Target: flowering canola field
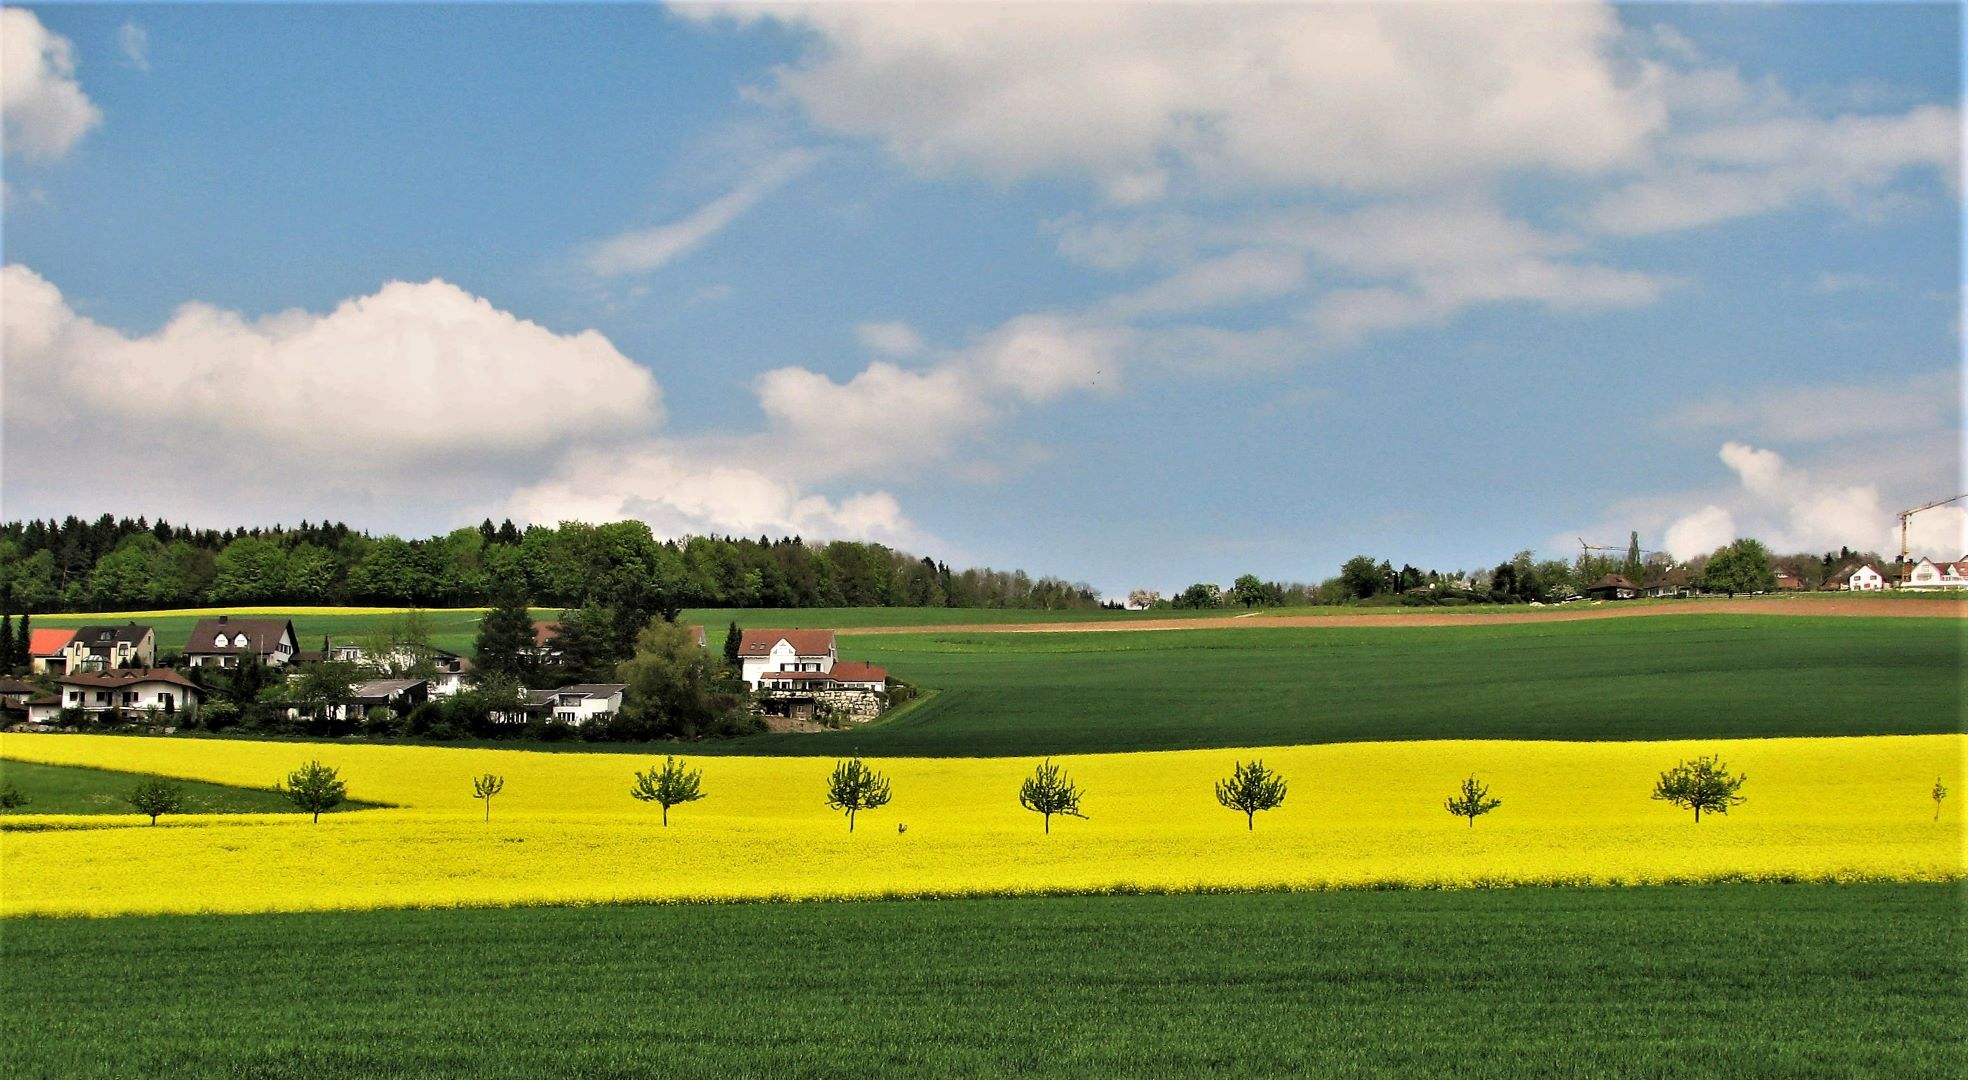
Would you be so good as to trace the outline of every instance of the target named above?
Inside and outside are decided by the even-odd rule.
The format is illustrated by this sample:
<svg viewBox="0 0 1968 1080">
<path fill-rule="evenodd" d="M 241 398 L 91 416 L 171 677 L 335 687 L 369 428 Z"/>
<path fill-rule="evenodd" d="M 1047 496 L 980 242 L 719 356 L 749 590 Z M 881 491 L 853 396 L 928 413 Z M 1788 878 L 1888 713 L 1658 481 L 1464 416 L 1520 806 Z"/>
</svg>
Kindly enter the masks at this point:
<svg viewBox="0 0 1968 1080">
<path fill-rule="evenodd" d="M 327 815 L 317 824 L 300 815 L 168 817 L 154 829 L 141 817 L 8 816 L 0 838 L 0 915 L 222 912 L 569 903 L 1362 887 L 1455 887 L 1555 883 L 1598 885 L 1715 880 L 1952 880 L 1964 876 L 1962 735 L 1625 743 L 1437 741 L 1093 755 L 1059 760 L 1084 791 L 1089 820 L 1055 819 L 1050 836 L 1015 797 L 1036 759 L 870 759 L 893 782 L 894 802 L 858 817 L 856 833 L 822 804 L 829 759 L 707 757 L 690 762 L 703 770 L 704 800 L 673 809 L 666 830 L 656 808 L 630 799 L 631 773 L 653 763 L 647 755 L 11 734 L 0 737 L 0 758 L 134 771 L 263 788 L 311 758 L 339 767 L 351 796 L 392 808 Z M 1648 797 L 1657 774 L 1679 760 L 1713 752 L 1748 779 L 1744 806 L 1702 819 Z M 1284 807 L 1258 816 L 1256 831 L 1213 801 L 1212 783 L 1255 756 L 1291 781 Z M 1504 803 L 1472 828 L 1441 805 L 1473 771 Z M 470 780 L 489 771 L 506 779 L 486 822 Z M 1929 792 L 1938 776 L 1951 791 L 1937 822 Z"/>
</svg>

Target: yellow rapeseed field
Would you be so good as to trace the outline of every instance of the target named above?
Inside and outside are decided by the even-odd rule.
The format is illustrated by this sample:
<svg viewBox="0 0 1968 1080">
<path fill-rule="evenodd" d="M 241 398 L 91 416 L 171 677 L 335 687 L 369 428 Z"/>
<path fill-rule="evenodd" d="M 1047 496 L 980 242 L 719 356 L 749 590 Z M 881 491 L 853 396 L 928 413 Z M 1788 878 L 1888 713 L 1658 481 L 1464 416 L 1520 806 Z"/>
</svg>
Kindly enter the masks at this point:
<svg viewBox="0 0 1968 1080">
<path fill-rule="evenodd" d="M 0 837 L 0 915 L 225 912 L 571 902 L 805 899 L 1073 891 L 1647 883 L 1708 880 L 1947 880 L 1963 876 L 1963 735 L 1643 743 L 1415 742 L 1078 756 L 1059 760 L 1086 792 L 1087 820 L 1055 819 L 1050 836 L 1015 797 L 1037 759 L 871 759 L 893 781 L 894 803 L 860 816 L 855 834 L 822 801 L 831 759 L 699 757 L 705 799 L 673 810 L 666 830 L 656 808 L 630 799 L 631 771 L 661 760 L 648 755 L 13 734 L 0 737 L 0 757 L 119 769 L 264 788 L 312 757 L 340 768 L 352 796 L 394 807 L 325 816 L 172 816 L 153 829 L 141 817 L 11 817 Z M 1744 806 L 1694 824 L 1689 813 L 1647 798 L 1659 772 L 1681 759 L 1710 752 L 1749 778 Z M 1287 802 L 1247 832 L 1243 816 L 1217 806 L 1211 787 L 1237 760 L 1258 757 L 1291 780 Z M 1472 828 L 1441 805 L 1473 771 L 1504 803 Z M 506 778 L 487 824 L 470 781 L 486 771 Z M 1938 775 L 1952 792 L 1937 823 L 1928 793 Z"/>
</svg>

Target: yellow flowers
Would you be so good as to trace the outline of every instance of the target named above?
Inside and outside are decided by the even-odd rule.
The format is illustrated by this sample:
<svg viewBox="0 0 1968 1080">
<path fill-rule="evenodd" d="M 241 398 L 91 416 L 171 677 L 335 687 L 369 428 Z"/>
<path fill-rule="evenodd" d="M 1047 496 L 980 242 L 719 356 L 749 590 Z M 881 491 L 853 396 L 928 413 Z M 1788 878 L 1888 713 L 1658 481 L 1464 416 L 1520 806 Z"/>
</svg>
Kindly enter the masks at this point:
<svg viewBox="0 0 1968 1080">
<path fill-rule="evenodd" d="M 1257 829 L 1217 804 L 1213 787 L 1248 750 L 1092 755 L 1061 759 L 1083 791 L 1088 820 L 1050 836 L 1035 829 L 1017 796 L 1038 759 L 884 759 L 875 763 L 893 786 L 887 814 L 904 828 L 847 832 L 825 804 L 832 759 L 695 757 L 705 796 L 669 824 L 627 794 L 647 755 L 5 734 L 0 757 L 128 770 L 265 788 L 310 758 L 338 769 L 350 799 L 389 803 L 393 808 L 323 816 L 174 816 L 149 829 L 140 817 L 6 819 L 56 827 L 0 833 L 0 914 L 92 914 L 603 902 L 1376 886 L 1453 887 L 1540 883 L 1611 884 L 1735 879 L 1946 880 L 1963 876 L 1962 815 L 1951 805 L 1936 823 L 1930 792 L 1936 774 L 1957 785 L 1968 737 L 1958 735 L 1660 743 L 1424 742 L 1265 748 L 1265 765 L 1290 782 L 1291 798 Z M 1693 824 L 1686 812 L 1648 798 L 1663 768 L 1712 752 L 1751 778 L 1735 811 Z M 1442 811 L 1442 798 L 1473 773 L 1504 804 L 1475 829 Z M 498 814 L 488 823 L 470 781 L 489 772 L 505 778 Z"/>
</svg>

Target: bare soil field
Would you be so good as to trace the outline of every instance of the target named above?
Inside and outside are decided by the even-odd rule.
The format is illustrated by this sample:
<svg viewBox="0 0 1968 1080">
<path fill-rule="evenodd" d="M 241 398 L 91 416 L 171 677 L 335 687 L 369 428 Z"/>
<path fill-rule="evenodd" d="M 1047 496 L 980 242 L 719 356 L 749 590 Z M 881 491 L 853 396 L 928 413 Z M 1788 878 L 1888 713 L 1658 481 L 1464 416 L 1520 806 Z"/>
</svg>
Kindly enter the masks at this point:
<svg viewBox="0 0 1968 1080">
<path fill-rule="evenodd" d="M 1392 608 L 1332 615 L 1255 615 L 1248 617 L 1205 619 L 1190 618 L 1110 622 L 1078 622 L 963 624 L 854 628 L 850 633 L 917 634 L 984 633 L 1057 633 L 1066 632 L 1398 626 L 1433 627 L 1581 621 L 1616 618 L 1700 614 L 1835 617 L 1968 618 L 1968 602 L 1952 598 L 1746 597 L 1663 602 L 1593 602 L 1505 611 L 1466 612 L 1433 608 Z"/>
</svg>

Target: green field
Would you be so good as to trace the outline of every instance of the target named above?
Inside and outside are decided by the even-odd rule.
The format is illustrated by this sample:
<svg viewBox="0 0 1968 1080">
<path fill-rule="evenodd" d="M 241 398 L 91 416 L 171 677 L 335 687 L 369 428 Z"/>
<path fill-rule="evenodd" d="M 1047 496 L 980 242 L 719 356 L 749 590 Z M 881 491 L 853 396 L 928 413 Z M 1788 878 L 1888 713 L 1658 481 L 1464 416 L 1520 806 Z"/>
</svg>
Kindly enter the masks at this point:
<svg viewBox="0 0 1968 1080">
<path fill-rule="evenodd" d="M 698 752 L 990 756 L 1302 744 L 1338 741 L 1445 738 L 1601 740 L 1936 733 L 1962 730 L 1964 624 L 1958 620 L 1697 615 L 1495 626 L 1290 628 L 996 635 L 843 635 L 842 657 L 879 663 L 896 675 L 940 693 L 862 729 L 790 737 L 762 737 L 702 746 Z"/>
<path fill-rule="evenodd" d="M 30 801 L 10 814 L 137 814 L 126 799 L 142 775 L 81 767 L 49 765 L 0 758 L 0 784 L 8 784 L 27 796 Z M 244 788 L 180 779 L 171 780 L 185 795 L 184 813 L 301 813 L 287 797 L 276 790 Z M 334 812 L 369 808 L 375 804 L 346 802 Z"/>
<path fill-rule="evenodd" d="M 1163 896 L 838 904 L 567 908 L 12 921 L 4 926 L 8 1037 L 0 1042 L 0 1071 L 12 1076 L 433 1076 L 1156 1075 L 1619 1076 L 1944 1075 L 1963 1060 L 1960 889 L 1955 886 L 1794 886 Z"/>
<path fill-rule="evenodd" d="M 890 608 L 818 608 L 810 609 L 690 609 L 678 621 L 701 624 L 720 632 L 735 620 L 742 626 L 782 629 L 986 625 L 1057 622 L 1121 622 L 1178 617 L 1225 618 L 1237 613 L 1227 611 L 1185 612 L 1047 611 L 1008 609 Z M 159 652 L 182 651 L 193 626 L 202 617 L 229 614 L 244 617 L 290 617 L 303 650 L 319 650 L 323 634 L 342 641 L 368 633 L 389 619 L 389 614 L 374 609 L 348 614 L 324 608 L 228 608 L 185 614 L 149 615 L 142 613 L 32 615 L 33 627 L 64 628 L 135 621 L 155 627 Z M 483 609 L 424 609 L 435 647 L 470 656 Z M 535 617 L 547 621 L 559 616 L 561 608 L 535 608 Z M 711 633 L 715 645 L 722 646 L 721 633 Z"/>
</svg>

